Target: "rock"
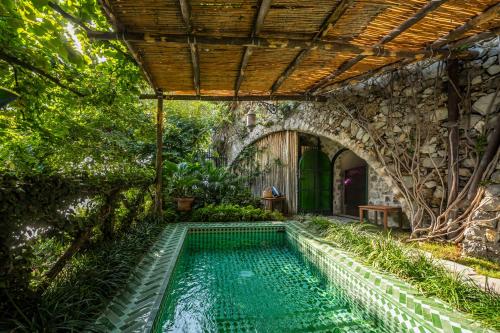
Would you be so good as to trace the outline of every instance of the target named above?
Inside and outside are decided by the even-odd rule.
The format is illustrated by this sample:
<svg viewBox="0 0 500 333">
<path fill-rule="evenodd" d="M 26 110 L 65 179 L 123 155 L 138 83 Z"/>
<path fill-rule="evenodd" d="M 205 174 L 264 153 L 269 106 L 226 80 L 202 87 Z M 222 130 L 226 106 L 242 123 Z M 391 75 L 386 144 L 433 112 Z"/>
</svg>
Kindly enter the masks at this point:
<svg viewBox="0 0 500 333">
<path fill-rule="evenodd" d="M 351 123 L 349 119 L 345 119 L 341 122 L 341 126 L 344 127 L 349 127 Z"/>
<path fill-rule="evenodd" d="M 496 197 L 500 196 L 500 184 L 494 184 L 486 187 L 485 193 L 485 197 Z"/>
<path fill-rule="evenodd" d="M 484 120 L 482 120 L 478 121 L 474 126 L 474 129 L 479 132 L 482 132 L 484 128 L 485 124 Z"/>
<path fill-rule="evenodd" d="M 471 218 L 474 222 L 477 225 L 489 228 L 496 228 L 497 226 L 497 222 L 495 219 L 498 217 L 500 217 L 499 212 L 489 212 L 481 210 L 477 210 L 472 214 Z"/>
<path fill-rule="evenodd" d="M 424 79 L 434 78 L 438 76 L 439 73 L 438 72 L 439 68 L 444 68 L 444 66 L 439 66 L 443 64 L 442 63 L 441 61 L 436 61 L 438 62 L 435 62 L 430 65 L 422 70 L 422 75 Z"/>
<path fill-rule="evenodd" d="M 494 97 L 495 93 L 496 92 L 493 92 L 480 98 L 474 103 L 472 107 L 474 111 L 482 115 L 486 115 L 488 110 L 488 108 Z M 493 103 L 492 109 L 495 110 L 495 108 L 499 103 L 500 105 L 500 93 L 495 99 Z"/>
<path fill-rule="evenodd" d="M 493 212 L 500 211 L 500 197 L 496 196 L 498 197 L 484 197 L 480 204 L 482 209 L 485 211 L 489 212 Z"/>
<path fill-rule="evenodd" d="M 434 93 L 434 91 L 433 87 L 428 87 L 430 88 L 426 88 L 423 92 L 423 95 L 427 95 L 428 96 Z"/>
<path fill-rule="evenodd" d="M 413 87 L 409 87 L 407 88 L 406 88 L 402 91 L 405 96 L 408 97 L 413 96 L 417 93 L 417 89 Z"/>
<path fill-rule="evenodd" d="M 413 177 L 411 176 L 403 176 L 403 181 L 405 185 L 409 188 L 413 188 L 414 184 L 413 183 Z"/>
<path fill-rule="evenodd" d="M 474 159 L 468 158 L 462 161 L 462 166 L 463 166 L 467 168 L 473 168 L 475 165 L 475 163 Z"/>
<path fill-rule="evenodd" d="M 440 199 L 442 199 L 444 197 L 444 193 L 442 187 L 437 187 L 433 194 L 433 197 Z"/>
<path fill-rule="evenodd" d="M 496 170 L 491 176 L 490 180 L 494 183 L 499 184 L 500 184 L 500 170 Z"/>
<path fill-rule="evenodd" d="M 492 66 L 487 69 L 488 75 L 489 73 L 492 77 L 493 76 L 497 74 L 500 73 L 500 65 L 496 64 Z"/>
<path fill-rule="evenodd" d="M 498 237 L 498 234 L 496 230 L 488 229 L 486 231 L 485 237 L 486 235 L 486 240 L 489 242 L 496 242 Z"/>
<path fill-rule="evenodd" d="M 356 139 L 359 140 L 363 137 L 364 133 L 364 132 L 361 128 L 357 131 L 356 135 Z"/>
<path fill-rule="evenodd" d="M 434 165 L 435 164 L 439 168 L 444 161 L 444 158 L 424 158 L 422 161 L 422 166 L 426 168 L 435 168 L 435 166 Z M 433 164 L 433 161 L 435 163 Z"/>
<path fill-rule="evenodd" d="M 350 128 L 351 135 L 355 137 L 359 129 L 359 128 L 355 123 L 351 123 Z"/>
<path fill-rule="evenodd" d="M 495 127 L 496 126 L 499 115 L 498 114 L 494 116 L 489 118 L 487 124 L 486 123 L 487 129 L 491 129 Z"/>
<path fill-rule="evenodd" d="M 469 114 L 468 116 L 462 117 L 462 119 L 460 121 L 460 129 L 469 129 L 474 128 L 477 123 L 482 120 L 482 116 L 481 116 L 477 114 Z"/>
<path fill-rule="evenodd" d="M 495 46 L 497 47 L 492 47 L 488 52 L 488 56 L 491 57 L 497 55 L 497 57 L 500 52 L 500 46 Z"/>
<path fill-rule="evenodd" d="M 475 77 L 471 80 L 471 85 L 476 85 L 482 83 L 482 79 L 481 75 L 479 75 Z"/>
<path fill-rule="evenodd" d="M 428 181 L 430 182 L 426 182 L 424 185 L 428 188 L 433 188 L 437 186 L 437 183 L 434 181 Z"/>
<path fill-rule="evenodd" d="M 362 138 L 362 142 L 365 143 L 369 140 L 370 137 L 369 134 L 365 133 Z"/>
<path fill-rule="evenodd" d="M 470 177 L 472 174 L 470 170 L 471 169 L 465 168 L 459 168 L 459 176 L 464 177 Z"/>
<path fill-rule="evenodd" d="M 488 58 L 482 65 L 482 67 L 486 69 L 493 65 L 496 61 L 497 60 L 497 56 L 492 56 Z"/>
<path fill-rule="evenodd" d="M 431 120 L 436 121 L 442 121 L 448 118 L 448 111 L 446 107 L 441 107 L 437 109 L 436 109 L 433 114 L 431 118 Z"/>
<path fill-rule="evenodd" d="M 436 150 L 436 146 L 435 144 L 431 145 L 430 144 L 426 144 L 422 146 L 420 150 L 421 150 L 422 153 L 427 154 L 431 154 L 435 152 Z"/>
</svg>

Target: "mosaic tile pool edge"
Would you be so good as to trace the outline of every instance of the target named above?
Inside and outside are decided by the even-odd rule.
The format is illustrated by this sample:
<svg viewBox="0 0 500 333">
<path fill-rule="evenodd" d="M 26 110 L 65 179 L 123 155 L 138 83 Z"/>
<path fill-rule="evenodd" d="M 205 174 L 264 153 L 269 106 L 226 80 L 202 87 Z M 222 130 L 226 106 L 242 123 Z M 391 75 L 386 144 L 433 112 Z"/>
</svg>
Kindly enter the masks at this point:
<svg viewBox="0 0 500 333">
<path fill-rule="evenodd" d="M 303 248 L 303 254 L 322 268 L 327 268 L 325 272 L 334 279 L 343 279 L 348 294 L 350 290 L 356 292 L 359 300 L 379 317 L 388 320 L 390 325 L 399 331 L 412 332 L 494 333 L 479 327 L 460 313 L 452 312 L 441 302 L 423 297 L 409 285 L 394 278 L 377 272 L 357 262 L 344 252 L 329 245 L 305 231 L 298 222 L 245 222 L 241 223 L 185 223 L 168 225 L 158 240 L 134 271 L 126 288 L 114 298 L 97 322 L 107 332 L 151 332 L 156 315 L 160 309 L 170 276 L 172 272 L 188 231 L 202 233 L 226 230 L 257 232 L 279 228 L 284 229 L 291 243 Z M 359 295 L 360 287 L 366 291 Z"/>
<path fill-rule="evenodd" d="M 485 333 L 494 333 L 489 330 L 481 327 L 466 315 L 453 309 L 439 300 L 425 297 L 406 282 L 399 281 L 394 277 L 381 273 L 356 261 L 347 253 L 331 246 L 306 231 L 296 222 L 290 222 L 287 226 L 287 236 L 290 243 L 294 246 L 299 247 L 300 252 L 316 265 L 331 279 L 337 284 L 342 286 L 349 297 L 358 301 L 370 312 L 380 318 L 395 332 Z"/>
</svg>

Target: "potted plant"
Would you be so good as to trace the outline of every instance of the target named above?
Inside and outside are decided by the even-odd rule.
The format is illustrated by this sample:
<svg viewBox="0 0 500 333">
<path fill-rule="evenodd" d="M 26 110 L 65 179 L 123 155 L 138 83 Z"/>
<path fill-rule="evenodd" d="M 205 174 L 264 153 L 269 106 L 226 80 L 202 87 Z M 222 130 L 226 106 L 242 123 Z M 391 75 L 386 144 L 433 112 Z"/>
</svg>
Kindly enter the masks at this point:
<svg viewBox="0 0 500 333">
<path fill-rule="evenodd" d="M 195 199 L 195 195 L 198 189 L 200 181 L 197 176 L 197 170 L 196 165 L 194 165 L 184 162 L 177 164 L 171 163 L 169 162 L 167 166 L 167 172 L 170 176 L 167 182 L 170 194 L 177 203 L 177 210 L 185 212 L 187 211 L 191 211 L 193 203 Z"/>
</svg>

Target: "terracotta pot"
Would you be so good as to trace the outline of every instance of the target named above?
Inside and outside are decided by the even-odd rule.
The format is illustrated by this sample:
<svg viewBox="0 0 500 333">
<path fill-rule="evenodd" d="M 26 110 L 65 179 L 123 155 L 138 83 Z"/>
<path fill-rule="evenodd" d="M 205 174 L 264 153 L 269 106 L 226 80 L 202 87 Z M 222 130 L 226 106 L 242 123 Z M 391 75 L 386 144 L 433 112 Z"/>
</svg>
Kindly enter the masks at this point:
<svg viewBox="0 0 500 333">
<path fill-rule="evenodd" d="M 192 210 L 192 206 L 194 199 L 195 198 L 190 197 L 187 197 L 183 198 L 176 198 L 177 204 L 177 210 L 186 212 Z"/>
</svg>

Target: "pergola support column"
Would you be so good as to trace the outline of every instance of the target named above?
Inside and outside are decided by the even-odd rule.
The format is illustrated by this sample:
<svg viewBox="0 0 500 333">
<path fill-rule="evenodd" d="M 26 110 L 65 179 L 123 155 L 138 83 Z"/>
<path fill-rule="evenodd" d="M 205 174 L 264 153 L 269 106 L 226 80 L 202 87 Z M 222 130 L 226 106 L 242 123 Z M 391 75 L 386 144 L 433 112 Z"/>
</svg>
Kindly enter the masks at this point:
<svg viewBox="0 0 500 333">
<path fill-rule="evenodd" d="M 159 91 L 157 97 L 157 103 L 156 126 L 156 162 L 155 197 L 155 216 L 161 220 L 163 214 L 162 210 L 163 206 L 163 195 L 162 191 L 163 185 L 163 174 L 162 170 L 163 162 L 163 101 L 163 95 L 162 91 Z"/>
</svg>

